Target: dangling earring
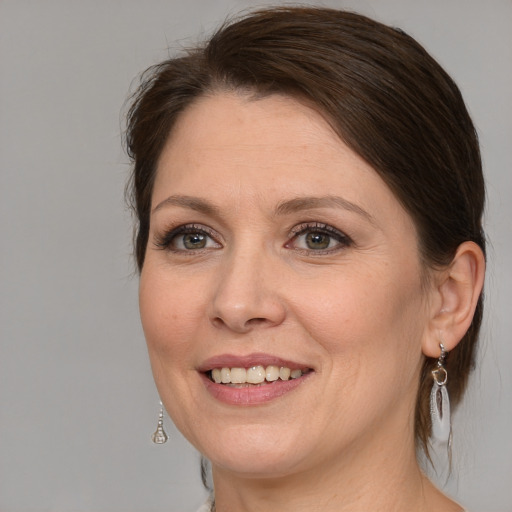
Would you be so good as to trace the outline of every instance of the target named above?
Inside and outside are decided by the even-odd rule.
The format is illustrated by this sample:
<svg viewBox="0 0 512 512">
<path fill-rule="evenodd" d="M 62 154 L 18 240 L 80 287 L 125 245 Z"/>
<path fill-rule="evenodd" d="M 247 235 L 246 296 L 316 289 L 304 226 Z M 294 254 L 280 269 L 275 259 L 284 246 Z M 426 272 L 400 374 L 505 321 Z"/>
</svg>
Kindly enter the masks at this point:
<svg viewBox="0 0 512 512">
<path fill-rule="evenodd" d="M 432 372 L 433 379 L 434 381 L 430 397 L 430 408 L 432 428 L 432 438 L 440 443 L 450 443 L 451 439 L 451 430 L 450 407 L 449 398 L 446 386 L 448 375 L 445 366 L 445 361 L 447 353 L 442 343 L 440 344 L 441 352 L 436 367 Z"/>
<path fill-rule="evenodd" d="M 163 405 L 160 400 L 160 408 L 157 427 L 156 431 L 152 434 L 151 438 L 154 444 L 163 444 L 168 441 L 168 436 L 165 431 L 163 427 Z"/>
</svg>

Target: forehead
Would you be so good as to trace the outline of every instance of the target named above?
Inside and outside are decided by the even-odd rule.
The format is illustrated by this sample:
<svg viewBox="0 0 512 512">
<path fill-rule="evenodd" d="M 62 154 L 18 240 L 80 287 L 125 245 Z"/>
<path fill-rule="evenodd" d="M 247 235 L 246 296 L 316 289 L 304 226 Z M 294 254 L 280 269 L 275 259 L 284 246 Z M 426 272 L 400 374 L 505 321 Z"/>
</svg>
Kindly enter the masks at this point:
<svg viewBox="0 0 512 512">
<path fill-rule="evenodd" d="M 243 93 L 220 93 L 200 97 L 181 114 L 168 139 L 165 150 L 176 150 L 178 146 L 185 142 L 188 146 L 194 145 L 196 149 L 203 151 L 220 150 L 228 150 L 235 155 L 237 149 L 242 153 L 249 151 L 259 153 L 262 149 L 279 151 L 288 147 L 307 149 L 331 146 L 339 151 L 344 145 L 327 122 L 318 112 L 292 97 L 281 95 L 273 95 L 261 98 L 256 98 Z"/>
<path fill-rule="evenodd" d="M 171 178 L 176 186 L 186 181 L 239 180 L 270 176 L 274 182 L 283 178 L 289 181 L 328 181 L 332 184 L 332 172 L 342 171 L 349 167 L 362 173 L 376 174 L 372 168 L 342 142 L 326 120 L 316 111 L 295 99 L 279 95 L 275 95 L 261 99 L 254 99 L 246 95 L 234 94 L 218 94 L 200 98 L 182 113 L 172 131 L 160 157 L 157 175 L 157 185 L 164 177 Z"/>
</svg>

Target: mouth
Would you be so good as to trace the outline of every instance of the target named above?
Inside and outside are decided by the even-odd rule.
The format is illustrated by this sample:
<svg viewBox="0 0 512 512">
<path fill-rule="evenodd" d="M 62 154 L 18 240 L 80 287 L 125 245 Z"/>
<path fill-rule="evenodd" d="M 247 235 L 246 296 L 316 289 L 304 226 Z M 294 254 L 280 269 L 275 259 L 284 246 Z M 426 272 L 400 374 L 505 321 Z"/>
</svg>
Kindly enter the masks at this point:
<svg viewBox="0 0 512 512">
<path fill-rule="evenodd" d="M 310 368 L 291 368 L 287 366 L 269 365 L 254 365 L 247 367 L 229 367 L 225 366 L 213 368 L 204 373 L 211 382 L 231 387 L 242 388 L 266 386 L 285 381 L 298 379 L 314 371 Z"/>
<path fill-rule="evenodd" d="M 315 372 L 314 368 L 306 364 L 283 359 L 272 355 L 260 353 L 254 353 L 241 356 L 230 354 L 219 355 L 211 358 L 201 364 L 197 369 L 207 390 L 214 399 L 232 406 L 242 406 L 261 405 L 272 402 L 276 399 L 293 392 L 307 382 Z"/>
</svg>

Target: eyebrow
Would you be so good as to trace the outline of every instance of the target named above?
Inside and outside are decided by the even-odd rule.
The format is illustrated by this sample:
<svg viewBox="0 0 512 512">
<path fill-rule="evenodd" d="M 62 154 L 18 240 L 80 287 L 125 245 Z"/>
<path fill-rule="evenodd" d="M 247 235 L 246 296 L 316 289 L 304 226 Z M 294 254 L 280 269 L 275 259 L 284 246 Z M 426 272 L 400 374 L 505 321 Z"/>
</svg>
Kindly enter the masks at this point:
<svg viewBox="0 0 512 512">
<path fill-rule="evenodd" d="M 323 208 L 341 208 L 355 213 L 363 217 L 373 224 L 375 220 L 368 212 L 359 206 L 341 197 L 328 195 L 330 196 L 310 196 L 295 198 L 279 203 L 275 210 L 275 215 L 285 215 L 305 210 L 309 210 Z M 162 201 L 152 209 L 152 214 L 167 206 L 177 206 L 183 208 L 190 209 L 208 215 L 213 215 L 220 216 L 221 210 L 219 207 L 203 199 L 197 197 L 184 195 L 172 195 Z"/>
<path fill-rule="evenodd" d="M 284 215 L 304 210 L 323 208 L 341 208 L 355 213 L 363 217 L 371 223 L 375 223 L 374 218 L 365 210 L 359 206 L 341 197 L 328 195 L 330 196 L 310 197 L 301 197 L 292 199 L 281 203 L 276 207 L 276 215 Z"/>
<path fill-rule="evenodd" d="M 176 206 L 193 210 L 208 215 L 217 215 L 220 213 L 220 209 L 216 206 L 202 199 L 196 197 L 183 195 L 172 195 L 162 201 L 152 209 L 152 214 L 153 214 L 166 206 Z"/>
</svg>

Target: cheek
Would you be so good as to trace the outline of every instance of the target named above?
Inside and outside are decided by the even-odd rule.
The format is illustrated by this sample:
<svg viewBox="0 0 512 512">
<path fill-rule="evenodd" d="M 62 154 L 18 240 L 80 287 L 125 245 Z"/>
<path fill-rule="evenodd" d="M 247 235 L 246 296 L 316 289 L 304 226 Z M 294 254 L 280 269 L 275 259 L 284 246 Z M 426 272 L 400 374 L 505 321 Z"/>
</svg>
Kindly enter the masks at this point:
<svg viewBox="0 0 512 512">
<path fill-rule="evenodd" d="M 337 279 L 331 278 L 325 287 L 312 286 L 307 293 L 298 289 L 293 289 L 289 295 L 303 298 L 294 302 L 295 315 L 299 318 L 310 335 L 323 349 L 331 362 L 334 372 L 349 378 L 359 378 L 363 374 L 379 375 L 386 372 L 381 366 L 388 366 L 389 372 L 400 371 L 401 366 L 411 369 L 406 378 L 411 380 L 421 355 L 421 340 L 426 318 L 424 313 L 423 292 L 417 272 L 404 266 L 392 272 L 371 272 L 348 276 L 344 274 Z"/>
<path fill-rule="evenodd" d="M 177 293 L 176 290 L 186 290 L 187 287 L 170 278 L 168 272 L 158 272 L 148 266 L 144 268 L 140 278 L 139 301 L 141 320 L 156 380 L 158 376 L 158 365 L 165 363 L 182 367 L 183 357 L 186 353 L 190 354 L 190 345 L 188 341 L 204 315 L 201 306 L 201 294 L 195 294 Z"/>
<path fill-rule="evenodd" d="M 189 423 L 194 409 L 201 410 L 196 402 L 197 398 L 188 384 L 191 378 L 195 381 L 197 372 L 194 365 L 196 345 L 193 340 L 205 337 L 198 332 L 205 317 L 200 293 L 183 293 L 183 291 L 192 289 L 185 283 L 180 283 L 167 272 L 158 272 L 148 264 L 141 273 L 139 292 L 140 315 L 145 336 L 154 380 L 160 396 L 169 414 L 179 429 L 187 436 L 191 431 Z"/>
</svg>

